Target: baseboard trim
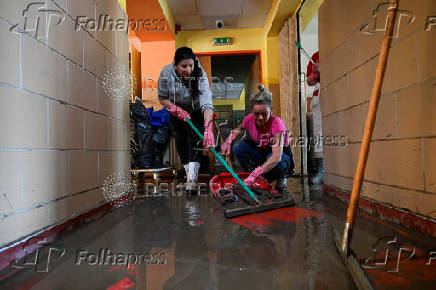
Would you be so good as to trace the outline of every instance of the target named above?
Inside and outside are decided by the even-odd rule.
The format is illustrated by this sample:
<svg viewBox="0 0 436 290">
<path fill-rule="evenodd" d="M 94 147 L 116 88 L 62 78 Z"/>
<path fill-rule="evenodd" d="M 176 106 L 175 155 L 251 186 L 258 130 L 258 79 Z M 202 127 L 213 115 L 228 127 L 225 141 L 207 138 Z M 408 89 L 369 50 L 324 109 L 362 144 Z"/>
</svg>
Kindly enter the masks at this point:
<svg viewBox="0 0 436 290">
<path fill-rule="evenodd" d="M 107 203 L 102 205 L 72 218 L 68 220 L 62 221 L 59 223 L 42 229 L 16 241 L 12 242 L 0 249 L 0 271 L 1 271 L 10 266 L 15 261 L 22 258 L 26 255 L 31 253 L 38 248 L 46 244 L 48 244 L 58 239 L 68 233 L 90 222 L 99 218 L 108 212 L 113 206 L 109 203 Z"/>
<path fill-rule="evenodd" d="M 400 225 L 406 228 L 417 231 L 426 235 L 436 238 L 436 220 L 426 217 L 401 209 L 364 197 L 360 197 L 358 205 L 359 209 L 376 218 L 395 224 Z M 329 195 L 338 199 L 347 204 L 350 198 L 350 193 L 329 185 L 323 185 L 323 191 Z"/>
</svg>

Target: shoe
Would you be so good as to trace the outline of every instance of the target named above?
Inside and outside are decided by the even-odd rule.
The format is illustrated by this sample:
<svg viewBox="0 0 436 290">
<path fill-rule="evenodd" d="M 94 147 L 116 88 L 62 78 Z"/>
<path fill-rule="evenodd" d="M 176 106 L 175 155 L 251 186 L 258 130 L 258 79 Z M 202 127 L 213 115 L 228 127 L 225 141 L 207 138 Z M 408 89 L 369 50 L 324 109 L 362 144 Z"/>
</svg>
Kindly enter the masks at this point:
<svg viewBox="0 0 436 290">
<path fill-rule="evenodd" d="M 277 183 L 276 187 L 282 187 L 287 188 L 287 178 L 285 177 L 281 178 L 280 178 Z"/>
<path fill-rule="evenodd" d="M 187 178 L 189 174 L 189 164 L 185 164 L 183 165 L 185 172 Z"/>
<path fill-rule="evenodd" d="M 187 180 L 198 180 L 198 176 L 200 165 L 200 163 L 198 162 L 189 162 L 189 166 L 188 164 L 189 169 L 188 171 Z"/>
<path fill-rule="evenodd" d="M 322 184 L 323 182 L 322 177 L 319 177 L 317 173 L 317 176 L 316 176 L 311 179 L 311 183 L 316 184 Z"/>
<path fill-rule="evenodd" d="M 279 194 L 280 195 L 276 197 L 286 196 L 287 194 L 287 178 L 280 178 L 278 181 L 276 187 L 275 185 L 275 189 Z"/>
<path fill-rule="evenodd" d="M 317 158 L 315 159 L 317 166 L 317 173 L 315 177 L 311 179 L 311 182 L 314 184 L 319 184 L 323 182 L 323 159 L 321 158 Z"/>
<path fill-rule="evenodd" d="M 187 181 L 185 185 L 186 190 L 189 191 L 194 190 L 198 190 L 199 188 L 198 179 L 198 175 L 200 164 L 201 163 L 195 162 L 189 162 L 189 168 L 187 177 Z"/>
<path fill-rule="evenodd" d="M 189 178 L 185 184 L 185 188 L 187 191 L 198 190 L 199 190 L 199 185 L 198 180 L 189 180 Z"/>
</svg>

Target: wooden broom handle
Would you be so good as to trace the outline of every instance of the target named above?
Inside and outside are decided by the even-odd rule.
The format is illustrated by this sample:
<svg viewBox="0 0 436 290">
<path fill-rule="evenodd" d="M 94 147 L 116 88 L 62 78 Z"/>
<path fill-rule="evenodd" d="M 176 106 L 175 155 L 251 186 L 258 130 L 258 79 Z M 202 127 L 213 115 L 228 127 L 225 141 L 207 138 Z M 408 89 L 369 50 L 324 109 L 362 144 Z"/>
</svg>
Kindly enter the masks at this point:
<svg viewBox="0 0 436 290">
<path fill-rule="evenodd" d="M 390 3 L 395 4 L 395 8 L 389 9 L 389 16 L 388 27 L 382 43 L 376 74 L 370 100 L 368 113 L 365 125 L 364 133 L 358 161 L 354 179 L 352 192 L 349 205 L 347 212 L 346 223 L 344 232 L 343 249 L 341 250 L 345 250 L 345 244 L 349 238 L 345 236 L 354 221 L 363 179 L 369 151 L 371 139 L 376 119 L 376 115 L 381 93 L 381 89 L 385 72 L 390 47 L 393 34 L 396 15 L 396 11 L 398 8 L 399 0 L 394 0 Z"/>
</svg>

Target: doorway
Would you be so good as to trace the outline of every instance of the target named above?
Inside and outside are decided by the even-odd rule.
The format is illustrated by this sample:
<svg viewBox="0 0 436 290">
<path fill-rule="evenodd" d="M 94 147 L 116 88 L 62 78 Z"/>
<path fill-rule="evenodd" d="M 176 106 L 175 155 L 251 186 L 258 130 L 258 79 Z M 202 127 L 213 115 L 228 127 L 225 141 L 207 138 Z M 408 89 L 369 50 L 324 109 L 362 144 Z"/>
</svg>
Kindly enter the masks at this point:
<svg viewBox="0 0 436 290">
<path fill-rule="evenodd" d="M 216 121 L 223 139 L 226 139 L 232 130 L 240 125 L 246 115 L 250 114 L 250 96 L 257 91 L 258 84 L 262 82 L 261 57 L 260 51 L 240 51 L 238 52 L 202 53 L 197 55 L 204 70 L 207 73 L 212 93 L 213 103 L 217 117 Z M 216 160 L 215 164 L 218 172 L 222 170 L 220 162 Z M 238 166 L 238 162 L 234 162 L 234 166 Z"/>
<path fill-rule="evenodd" d="M 201 64 L 208 76 L 212 93 L 214 108 L 219 110 L 220 116 L 219 124 L 226 123 L 231 129 L 235 128 L 241 124 L 243 119 L 250 111 L 250 98 L 251 94 L 257 91 L 257 85 L 262 82 L 260 59 L 260 51 L 234 52 L 206 53 L 197 54 Z M 222 132 L 225 138 L 227 135 Z"/>
<path fill-rule="evenodd" d="M 299 29 L 300 43 L 304 50 L 299 49 L 300 83 L 300 101 L 301 131 L 302 137 L 306 138 L 306 147 L 302 148 L 302 169 L 304 175 L 313 175 L 317 173 L 318 167 L 316 159 L 322 158 L 322 144 L 320 148 L 318 144 L 315 140 L 319 140 L 316 138 L 322 138 L 322 130 L 318 129 L 322 127 L 320 117 L 321 113 L 320 112 L 321 104 L 316 100 L 313 104 L 312 101 L 316 96 L 320 97 L 319 82 L 314 85 L 309 85 L 306 77 L 308 69 L 308 65 L 312 56 L 319 50 L 318 43 L 318 14 L 315 14 L 309 23 L 304 29 L 298 24 Z M 318 110 L 317 114 L 314 119 L 314 110 Z M 296 18 L 300 20 L 300 15 Z M 315 147 L 315 142 L 319 147 Z M 316 106 L 315 102 L 318 102 Z"/>
</svg>

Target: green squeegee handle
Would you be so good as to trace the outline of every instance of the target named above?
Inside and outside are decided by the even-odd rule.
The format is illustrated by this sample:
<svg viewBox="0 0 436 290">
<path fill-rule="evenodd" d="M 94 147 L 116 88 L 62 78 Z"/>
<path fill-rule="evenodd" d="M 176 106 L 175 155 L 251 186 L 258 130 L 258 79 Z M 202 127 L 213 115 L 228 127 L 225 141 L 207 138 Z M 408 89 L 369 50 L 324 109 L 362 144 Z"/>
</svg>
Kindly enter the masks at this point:
<svg viewBox="0 0 436 290">
<path fill-rule="evenodd" d="M 312 64 L 315 64 L 311 57 L 309 55 L 298 41 L 295 41 L 296 46 L 303 51 L 303 52 L 308 59 Z"/>
<path fill-rule="evenodd" d="M 216 150 L 212 147 L 209 148 L 220 161 L 238 182 L 257 203 L 260 203 L 255 195 L 245 183 L 240 179 L 236 173 L 228 164 Z M 204 139 L 203 135 L 200 132 L 195 126 L 190 119 L 186 118 L 186 121 L 192 128 L 201 139 L 202 140 Z"/>
</svg>

